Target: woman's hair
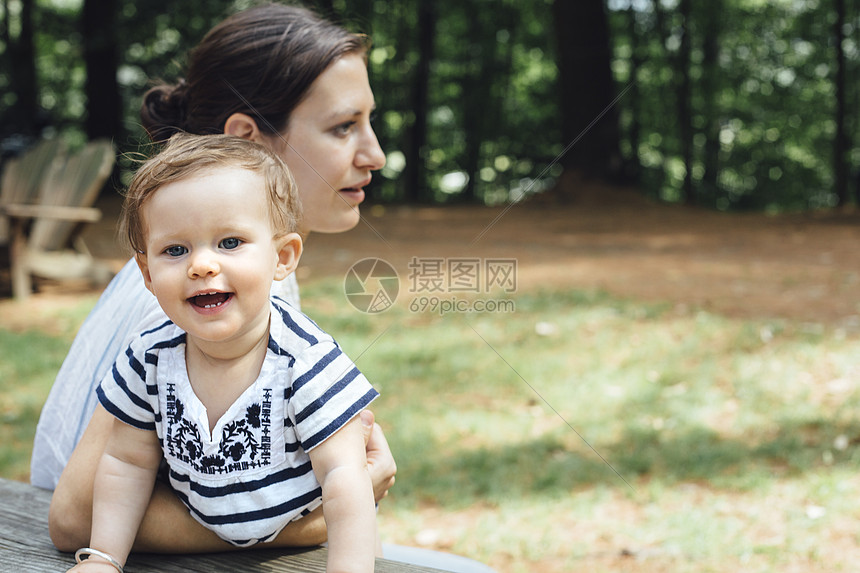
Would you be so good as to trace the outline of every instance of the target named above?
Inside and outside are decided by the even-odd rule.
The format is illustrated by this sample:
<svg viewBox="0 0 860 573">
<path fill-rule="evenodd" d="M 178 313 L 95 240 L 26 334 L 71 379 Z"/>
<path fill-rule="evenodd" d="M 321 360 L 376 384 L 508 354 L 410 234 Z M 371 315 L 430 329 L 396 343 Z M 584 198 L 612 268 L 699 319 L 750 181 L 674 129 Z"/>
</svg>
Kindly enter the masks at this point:
<svg viewBox="0 0 860 573">
<path fill-rule="evenodd" d="M 370 42 L 366 36 L 351 33 L 304 8 L 275 4 L 265 4 L 234 14 L 213 28 L 191 53 L 186 78 L 173 85 L 157 85 L 145 94 L 141 110 L 142 123 L 153 141 L 161 141 L 180 131 L 198 134 L 222 133 L 227 119 L 234 113 L 241 112 L 254 118 L 259 129 L 266 134 L 281 133 L 286 127 L 291 113 L 304 98 L 314 80 L 334 62 L 344 55 L 354 53 L 365 55 Z"/>
<path fill-rule="evenodd" d="M 220 169 L 236 168 L 248 170 L 260 175 L 264 181 L 264 189 L 259 190 L 266 193 L 271 224 L 276 236 L 281 236 L 296 231 L 301 209 L 294 182 L 289 170 L 283 160 L 264 146 L 235 136 L 223 135 L 202 136 L 185 134 L 177 134 L 171 138 L 159 153 L 142 164 L 132 179 L 124 200 L 119 229 L 120 239 L 127 243 L 135 253 L 145 253 L 146 230 L 141 208 L 152 195 L 165 185 Z"/>
</svg>

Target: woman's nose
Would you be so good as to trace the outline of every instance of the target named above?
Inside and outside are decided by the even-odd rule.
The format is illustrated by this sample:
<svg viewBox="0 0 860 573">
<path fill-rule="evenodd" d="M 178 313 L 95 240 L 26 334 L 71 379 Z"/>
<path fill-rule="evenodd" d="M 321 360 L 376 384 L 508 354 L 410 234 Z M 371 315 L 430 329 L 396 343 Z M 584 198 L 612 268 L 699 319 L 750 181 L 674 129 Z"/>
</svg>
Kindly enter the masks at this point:
<svg viewBox="0 0 860 573">
<path fill-rule="evenodd" d="M 386 157 L 380 146 L 376 135 L 372 127 L 368 126 L 365 132 L 364 132 L 355 157 L 357 167 L 372 170 L 378 170 L 385 166 L 386 161 Z"/>
</svg>

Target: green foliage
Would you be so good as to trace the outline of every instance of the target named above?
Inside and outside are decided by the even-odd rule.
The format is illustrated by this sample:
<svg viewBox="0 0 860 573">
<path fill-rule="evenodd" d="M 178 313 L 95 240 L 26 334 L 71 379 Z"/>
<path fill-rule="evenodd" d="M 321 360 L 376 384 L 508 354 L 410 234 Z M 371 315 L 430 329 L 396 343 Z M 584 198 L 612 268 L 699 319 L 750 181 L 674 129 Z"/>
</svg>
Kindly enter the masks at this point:
<svg viewBox="0 0 860 573">
<path fill-rule="evenodd" d="M 611 65 L 619 92 L 629 89 L 616 105 L 623 135 L 620 146 L 646 193 L 667 201 L 690 201 L 721 210 L 793 210 L 834 206 L 835 38 L 833 4 L 819 0 L 767 2 L 744 0 L 693 2 L 686 20 L 676 0 L 607 0 L 613 55 Z M 552 162 L 569 142 L 561 141 L 560 125 L 565 105 L 560 101 L 555 39 L 565 26 L 552 20 L 552 0 L 524 1 L 440 0 L 432 3 L 437 21 L 427 97 L 428 133 L 420 154 L 421 179 L 430 191 L 424 199 L 439 202 L 467 200 L 495 204 L 550 188 L 561 169 Z M 347 0 L 307 2 L 327 15 L 373 37 L 368 69 L 380 108 L 376 128 L 389 162 L 371 190 L 376 201 L 402 201 L 408 196 L 404 174 L 417 116 L 414 101 L 419 49 L 419 1 Z M 118 0 L 119 78 L 124 110 L 123 131 L 114 138 L 122 151 L 134 151 L 145 138 L 137 120 L 141 96 L 156 79 L 174 80 L 182 75 L 185 54 L 225 15 L 250 4 L 247 0 L 190 1 L 186 2 Z M 83 142 L 86 111 L 80 18 L 82 1 L 36 0 L 33 15 L 39 105 L 51 126 L 48 132 L 60 132 L 74 144 Z M 860 15 L 857 0 L 848 0 L 844 43 L 848 79 L 858 77 Z M 860 164 L 858 105 L 860 84 L 848 80 L 846 130 L 849 135 L 848 166 Z M 0 73 L 0 115 L 6 123 L 15 114 L 17 94 L 10 69 L 11 50 L 5 48 Z M 3 30 L 0 49 L 20 36 L 20 0 L 11 0 L 0 7 Z M 678 117 L 681 78 L 690 77 L 690 118 Z M 681 121 L 691 124 L 692 160 L 686 165 Z M 681 70 L 680 46 L 685 33 L 690 39 L 691 63 Z M 683 184 L 689 169 L 692 186 L 689 198 Z M 587 133 L 577 145 L 590 145 Z M 588 89 L 589 78 L 581 78 L 582 89 Z M 709 40 L 717 47 L 711 56 Z"/>
<path fill-rule="evenodd" d="M 422 158 L 433 200 L 441 202 L 463 199 L 463 190 L 472 182 L 474 198 L 490 203 L 507 202 L 511 190 L 523 186 L 522 179 L 536 177 L 561 149 L 555 91 L 556 72 L 551 45 L 549 1 L 519 3 L 508 0 L 493 3 L 493 18 L 487 18 L 487 5 L 480 2 L 436 2 L 438 19 L 429 90 L 429 134 Z M 416 116 L 411 106 L 414 69 L 419 57 L 417 42 L 417 1 L 393 3 L 374 2 L 373 29 L 374 48 L 370 58 L 370 74 L 382 117 L 376 127 L 383 147 L 389 155 L 390 166 L 384 170 L 380 193 L 386 200 L 401 200 L 405 195 L 401 180 L 402 161 Z"/>
<path fill-rule="evenodd" d="M 823 2 L 763 2 L 744 0 L 694 3 L 690 21 L 684 22 L 671 2 L 632 2 L 635 9 L 631 14 L 629 1 L 610 2 L 616 51 L 613 67 L 620 84 L 637 81 L 642 101 L 635 103 L 642 129 L 635 153 L 628 140 L 626 150 L 644 166 L 643 184 L 654 195 L 670 201 L 685 200 L 682 184 L 686 169 L 682 157 L 677 98 L 671 87 L 680 74 L 689 74 L 694 80 L 692 97 L 694 138 L 693 174 L 695 202 L 720 209 L 799 210 L 830 207 L 836 204 L 833 178 L 835 53 L 832 4 Z M 858 50 L 856 35 L 860 20 L 856 4 L 849 3 L 849 26 L 845 43 L 849 69 L 846 77 L 855 77 L 858 71 Z M 676 61 L 682 33 L 690 33 L 693 43 L 692 64 L 688 70 L 678 69 Z M 635 80 L 630 75 L 632 56 L 629 18 L 634 18 L 643 61 Z M 706 148 L 709 138 L 719 149 L 715 184 L 706 181 Z M 849 133 L 856 133 L 858 118 L 856 82 L 848 82 L 848 100 L 856 103 L 849 111 Z M 718 50 L 716 60 L 710 67 L 703 59 L 706 35 L 713 34 Z M 620 104 L 628 110 L 623 117 L 629 132 L 633 101 Z M 850 156 L 860 157 L 860 141 L 854 141 Z"/>
</svg>

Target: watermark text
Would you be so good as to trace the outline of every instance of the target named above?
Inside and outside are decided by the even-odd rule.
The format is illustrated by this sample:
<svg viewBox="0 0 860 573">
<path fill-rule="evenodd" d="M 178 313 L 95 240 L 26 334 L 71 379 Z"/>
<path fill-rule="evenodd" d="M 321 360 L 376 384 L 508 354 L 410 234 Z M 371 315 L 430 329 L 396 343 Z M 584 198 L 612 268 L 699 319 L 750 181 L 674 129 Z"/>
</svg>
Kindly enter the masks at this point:
<svg viewBox="0 0 860 573">
<path fill-rule="evenodd" d="M 479 313 L 483 312 L 498 313 L 514 313 L 516 308 L 515 301 L 511 299 L 462 299 L 455 297 L 425 296 L 415 297 L 409 304 L 410 311 L 417 313 L 436 313 L 441 316 L 452 313 Z"/>
</svg>

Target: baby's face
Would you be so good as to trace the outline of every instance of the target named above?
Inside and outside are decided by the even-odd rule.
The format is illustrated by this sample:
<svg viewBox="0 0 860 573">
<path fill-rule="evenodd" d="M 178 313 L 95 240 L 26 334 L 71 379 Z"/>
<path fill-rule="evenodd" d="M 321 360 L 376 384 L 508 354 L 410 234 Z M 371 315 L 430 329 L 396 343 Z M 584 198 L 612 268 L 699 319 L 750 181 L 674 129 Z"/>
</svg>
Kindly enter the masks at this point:
<svg viewBox="0 0 860 573">
<path fill-rule="evenodd" d="M 155 294 L 161 306 L 170 319 L 190 335 L 210 342 L 230 342 L 259 329 L 262 321 L 268 325 L 270 287 L 278 274 L 279 248 L 270 219 L 263 178 L 257 173 L 239 168 L 224 168 L 168 184 L 156 191 L 142 206 L 142 216 L 146 241 L 146 252 L 138 257 L 147 287 Z"/>
</svg>

